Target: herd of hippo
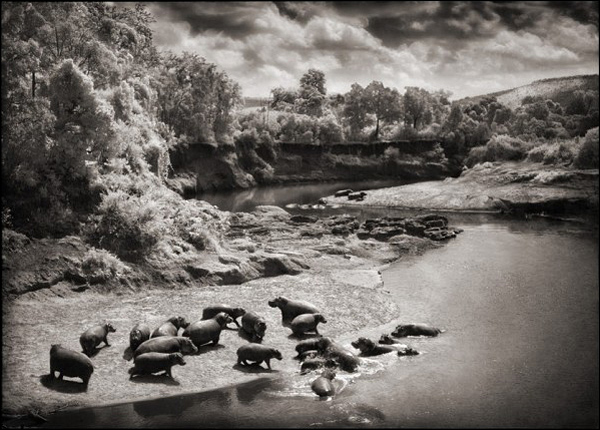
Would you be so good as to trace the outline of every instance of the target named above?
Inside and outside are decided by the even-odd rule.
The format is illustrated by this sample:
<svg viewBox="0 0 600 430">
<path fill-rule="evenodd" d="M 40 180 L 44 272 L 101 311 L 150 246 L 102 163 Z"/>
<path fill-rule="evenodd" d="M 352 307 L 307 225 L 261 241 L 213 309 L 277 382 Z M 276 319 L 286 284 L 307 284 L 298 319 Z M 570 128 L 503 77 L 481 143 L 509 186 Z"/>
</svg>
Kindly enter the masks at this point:
<svg viewBox="0 0 600 430">
<path fill-rule="evenodd" d="M 183 354 L 196 354 L 200 346 L 207 344 L 218 345 L 221 332 L 229 323 L 235 323 L 250 342 L 237 349 L 237 364 L 246 366 L 252 362 L 257 366 L 263 362 L 271 369 L 270 359 L 282 360 L 282 355 L 279 350 L 261 344 L 267 328 L 265 320 L 255 312 L 225 305 L 204 308 L 201 320 L 190 323 L 180 316 L 170 318 L 152 331 L 146 323 L 137 324 L 129 333 L 129 343 L 135 364 L 129 371 L 130 377 L 161 372 L 170 377 L 173 365 L 186 365 Z M 319 377 L 312 382 L 311 387 L 316 394 L 322 397 L 333 395 L 335 390 L 332 382 L 336 375 L 334 368 L 349 372 L 357 371 L 361 359 L 330 338 L 319 335 L 317 324 L 327 322 L 317 308 L 309 302 L 289 299 L 281 296 L 267 302 L 271 308 L 280 308 L 282 315 L 282 325 L 291 329 L 297 337 L 309 332 L 315 333 L 318 337 L 299 341 L 295 348 L 297 353 L 296 357 L 301 363 L 300 374 L 320 369 L 324 369 Z M 102 341 L 109 347 L 108 334 L 117 331 L 109 322 L 84 331 L 79 338 L 83 353 L 67 349 L 59 345 L 52 345 L 50 352 L 50 368 L 52 379 L 58 371 L 60 380 L 64 376 L 81 378 L 84 384 L 88 384 L 94 368 L 90 358 Z M 401 356 L 418 354 L 418 352 L 394 339 L 409 336 L 436 336 L 442 331 L 425 324 L 398 325 L 391 335 L 382 335 L 378 344 L 362 336 L 350 345 L 360 351 L 360 356 L 372 356 L 394 352 Z M 236 320 L 241 316 L 241 324 Z"/>
</svg>

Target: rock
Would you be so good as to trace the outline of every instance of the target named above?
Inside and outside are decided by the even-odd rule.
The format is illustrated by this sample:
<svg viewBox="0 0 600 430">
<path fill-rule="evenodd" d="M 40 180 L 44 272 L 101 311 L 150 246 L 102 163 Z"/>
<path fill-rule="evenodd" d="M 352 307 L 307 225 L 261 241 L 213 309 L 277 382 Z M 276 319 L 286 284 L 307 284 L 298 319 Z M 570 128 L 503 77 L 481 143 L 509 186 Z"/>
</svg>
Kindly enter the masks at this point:
<svg viewBox="0 0 600 430">
<path fill-rule="evenodd" d="M 402 228 L 398 227 L 377 227 L 370 231 L 370 236 L 378 240 L 384 241 L 394 236 L 405 234 L 406 230 Z"/>
<path fill-rule="evenodd" d="M 351 193 L 353 193 L 353 190 L 351 189 L 344 189 L 337 191 L 334 195 L 334 197 L 340 197 L 347 196 Z"/>
<path fill-rule="evenodd" d="M 301 215 L 295 215 L 290 218 L 290 221 L 297 223 L 313 223 L 317 222 L 318 218 L 313 216 Z"/>
<path fill-rule="evenodd" d="M 277 206 L 267 205 L 260 205 L 256 206 L 253 212 L 258 214 L 262 214 L 279 218 L 289 219 L 290 215 L 286 210 Z"/>
</svg>

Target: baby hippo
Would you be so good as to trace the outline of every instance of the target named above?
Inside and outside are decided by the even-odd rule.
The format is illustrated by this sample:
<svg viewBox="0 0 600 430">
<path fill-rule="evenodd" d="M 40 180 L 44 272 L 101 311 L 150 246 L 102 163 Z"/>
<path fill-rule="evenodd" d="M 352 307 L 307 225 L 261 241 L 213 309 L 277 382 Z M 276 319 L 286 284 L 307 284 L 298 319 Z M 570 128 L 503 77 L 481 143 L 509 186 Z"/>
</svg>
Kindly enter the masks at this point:
<svg viewBox="0 0 600 430">
<path fill-rule="evenodd" d="M 330 359 L 316 358 L 313 358 L 303 361 L 300 370 L 300 374 L 304 375 L 304 374 L 308 373 L 313 370 L 317 370 L 324 367 L 329 368 L 334 368 L 338 365 L 334 360 Z"/>
<path fill-rule="evenodd" d="M 335 394 L 335 389 L 332 380 L 336 377 L 336 373 L 331 370 L 327 369 L 322 372 L 321 376 L 317 377 L 311 384 L 311 389 L 320 397 L 326 397 L 331 396 Z"/>
<path fill-rule="evenodd" d="M 183 332 L 182 336 L 190 338 L 197 347 L 212 342 L 213 345 L 217 345 L 220 339 L 221 332 L 227 324 L 233 321 L 229 315 L 223 312 L 221 312 L 214 317 L 208 320 L 199 320 L 188 326 Z"/>
<path fill-rule="evenodd" d="M 271 369 L 270 361 L 273 357 L 282 361 L 282 356 L 279 350 L 259 344 L 251 344 L 242 345 L 237 351 L 238 360 L 237 361 L 238 364 L 249 365 L 248 361 L 256 362 L 259 366 L 264 361 L 267 365 L 268 369 Z"/>
<path fill-rule="evenodd" d="M 314 338 L 312 339 L 308 339 L 300 341 L 296 346 L 295 349 L 298 354 L 297 358 L 303 353 L 310 350 L 316 350 L 317 348 L 318 343 L 318 338 Z"/>
<path fill-rule="evenodd" d="M 251 341 L 261 341 L 264 337 L 267 326 L 265 320 L 261 316 L 254 312 L 248 312 L 241 318 L 242 324 L 242 328 L 247 334 L 251 335 Z"/>
<path fill-rule="evenodd" d="M 360 350 L 362 356 L 374 356 L 398 351 L 395 347 L 391 346 L 383 346 L 376 344 L 371 340 L 363 337 L 360 337 L 358 340 L 351 342 L 352 347 Z"/>
<path fill-rule="evenodd" d="M 130 332 L 129 339 L 130 344 L 130 348 L 132 352 L 136 350 L 138 346 L 150 338 L 150 328 L 147 324 L 141 323 L 137 323 L 134 327 Z"/>
<path fill-rule="evenodd" d="M 91 356 L 97 346 L 103 341 L 107 346 L 111 346 L 108 342 L 107 337 L 108 333 L 112 332 L 116 332 L 116 330 L 110 323 L 106 322 L 106 323 L 93 327 L 87 330 L 81 334 L 80 339 L 80 344 L 84 352 L 88 357 Z"/>
<path fill-rule="evenodd" d="M 168 354 L 166 353 L 150 352 L 139 355 L 135 359 L 133 368 L 129 369 L 130 379 L 136 375 L 151 374 L 165 371 L 165 375 L 166 375 L 172 378 L 171 370 L 173 365 L 186 365 L 186 364 L 181 353 L 172 353 Z"/>
<path fill-rule="evenodd" d="M 292 300 L 282 296 L 279 296 L 272 300 L 268 301 L 268 305 L 273 308 L 280 308 L 282 315 L 282 322 L 285 327 L 298 315 L 309 313 L 318 313 L 319 311 L 314 305 L 306 301 L 298 300 Z"/>
<path fill-rule="evenodd" d="M 415 336 L 425 336 L 434 337 L 441 333 L 441 330 L 431 326 L 427 324 L 408 324 L 404 325 L 398 325 L 395 330 L 391 334 L 392 336 L 400 338 L 400 337 Z"/>
<path fill-rule="evenodd" d="M 397 344 L 401 344 L 401 342 L 397 340 L 392 338 L 391 336 L 386 334 L 382 334 L 378 342 L 378 343 L 388 345 Z"/>
<path fill-rule="evenodd" d="M 308 332 L 313 331 L 318 335 L 319 335 L 317 328 L 317 326 L 320 322 L 325 323 L 327 322 L 323 315 L 318 313 L 313 314 L 303 314 L 296 317 L 291 321 L 290 327 L 295 335 L 301 335 Z"/>
<path fill-rule="evenodd" d="M 194 354 L 198 352 L 198 348 L 194 344 L 191 339 L 184 337 L 169 337 L 164 336 L 156 338 L 150 339 L 142 343 L 134 352 L 134 357 L 147 353 L 153 352 L 168 353 L 173 353 L 180 352 L 184 354 Z"/>
<path fill-rule="evenodd" d="M 204 308 L 202 316 L 202 320 L 206 320 L 212 318 L 222 311 L 229 315 L 237 326 L 239 328 L 241 327 L 236 318 L 243 316 L 246 312 L 243 308 L 235 308 L 225 305 L 217 305 Z"/>
<path fill-rule="evenodd" d="M 320 356 L 319 351 L 315 350 L 307 350 L 293 358 L 295 358 L 302 362 L 306 360 L 316 358 Z"/>
<path fill-rule="evenodd" d="M 176 317 L 171 317 L 152 332 L 151 338 L 154 338 L 162 336 L 177 336 L 179 328 L 183 328 L 184 329 L 189 326 L 189 324 L 184 317 L 178 316 Z"/>
<path fill-rule="evenodd" d="M 88 385 L 89 381 L 94 369 L 91 360 L 85 355 L 79 352 L 67 349 L 58 344 L 52 344 L 50 351 L 50 371 L 52 378 L 55 378 L 55 372 L 59 372 L 58 379 L 62 380 L 64 376 L 81 378 L 84 385 Z"/>
</svg>

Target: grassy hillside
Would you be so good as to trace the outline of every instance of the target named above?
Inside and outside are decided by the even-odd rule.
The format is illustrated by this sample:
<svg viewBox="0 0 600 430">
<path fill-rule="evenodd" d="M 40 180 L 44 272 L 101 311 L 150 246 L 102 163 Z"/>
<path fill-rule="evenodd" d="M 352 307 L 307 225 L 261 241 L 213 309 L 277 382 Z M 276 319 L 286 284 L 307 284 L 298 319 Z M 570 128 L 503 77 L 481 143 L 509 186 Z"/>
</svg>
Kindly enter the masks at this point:
<svg viewBox="0 0 600 430">
<path fill-rule="evenodd" d="M 581 75 L 568 77 L 554 78 L 539 80 L 527 85 L 511 89 L 478 96 L 465 98 L 458 101 L 460 104 L 476 103 L 484 97 L 496 97 L 499 102 L 513 109 L 521 105 L 522 99 L 527 96 L 541 96 L 545 99 L 551 99 L 559 103 L 563 106 L 567 106 L 572 101 L 573 93 L 577 90 L 593 90 L 598 91 L 599 85 L 599 75 Z"/>
</svg>

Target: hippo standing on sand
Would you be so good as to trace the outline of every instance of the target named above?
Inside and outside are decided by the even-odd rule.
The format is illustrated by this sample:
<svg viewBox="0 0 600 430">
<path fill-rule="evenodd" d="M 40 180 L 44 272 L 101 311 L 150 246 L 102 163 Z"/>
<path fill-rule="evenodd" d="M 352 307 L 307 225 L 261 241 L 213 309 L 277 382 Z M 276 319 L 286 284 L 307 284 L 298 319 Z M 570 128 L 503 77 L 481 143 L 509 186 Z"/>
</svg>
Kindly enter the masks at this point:
<svg viewBox="0 0 600 430">
<path fill-rule="evenodd" d="M 313 331 L 318 335 L 320 335 L 316 326 L 320 323 L 328 323 L 323 315 L 318 313 L 313 314 L 301 314 L 294 318 L 290 324 L 290 327 L 295 335 L 301 335 L 308 332 Z"/>
<path fill-rule="evenodd" d="M 50 351 L 50 373 L 53 379 L 55 376 L 55 372 L 59 372 L 58 379 L 62 380 L 63 376 L 74 377 L 78 377 L 82 379 L 84 385 L 88 385 L 91 376 L 94 370 L 93 364 L 89 357 L 77 351 L 70 350 L 61 346 L 60 344 L 52 344 Z"/>
<path fill-rule="evenodd" d="M 150 328 L 147 324 L 143 323 L 137 323 L 130 332 L 130 348 L 133 353 L 137 348 L 137 347 L 150 338 L 151 333 Z"/>
<path fill-rule="evenodd" d="M 161 336 L 161 337 L 150 339 L 142 343 L 134 352 L 134 358 L 142 354 L 150 352 L 154 352 L 171 353 L 180 352 L 184 354 L 194 354 L 198 352 L 198 349 L 190 339 L 186 337 L 175 337 Z"/>
<path fill-rule="evenodd" d="M 227 313 L 231 317 L 238 328 L 242 328 L 236 318 L 243 316 L 247 312 L 242 308 L 236 307 L 236 308 L 226 305 L 215 305 L 203 309 L 202 320 L 206 320 L 212 318 L 221 312 Z"/>
<path fill-rule="evenodd" d="M 306 301 L 292 300 L 282 296 L 280 296 L 268 302 L 269 306 L 273 308 L 277 307 L 281 310 L 282 316 L 282 321 L 283 325 L 288 325 L 296 316 L 303 314 L 310 314 L 319 313 L 319 310 L 312 304 Z"/>
<path fill-rule="evenodd" d="M 150 338 L 154 338 L 162 336 L 177 336 L 180 328 L 184 329 L 189 326 L 189 322 L 187 322 L 185 318 L 180 316 L 175 316 L 170 318 L 153 331 Z"/>
<path fill-rule="evenodd" d="M 247 312 L 242 318 L 242 329 L 251 336 L 251 341 L 261 341 L 264 337 L 267 326 L 265 320 L 261 316 L 254 312 Z"/>
<path fill-rule="evenodd" d="M 271 358 L 282 360 L 281 352 L 277 349 L 257 344 L 246 344 L 237 349 L 237 364 L 249 365 L 248 361 L 252 361 L 259 365 L 264 361 L 267 365 L 268 369 L 271 369 L 270 362 Z"/>
<path fill-rule="evenodd" d="M 425 336 L 434 337 L 443 332 L 441 330 L 431 326 L 427 324 L 407 324 L 405 325 L 398 325 L 391 335 L 395 337 L 420 336 Z"/>
<path fill-rule="evenodd" d="M 107 346 L 111 346 L 108 342 L 107 337 L 108 333 L 112 332 L 116 332 L 116 330 L 110 323 L 106 322 L 106 323 L 93 327 L 87 330 L 81 334 L 80 339 L 80 344 L 84 352 L 88 357 L 92 355 L 96 347 L 103 341 Z"/>
<path fill-rule="evenodd" d="M 135 359 L 133 368 L 129 369 L 130 379 L 135 375 L 152 374 L 164 371 L 166 376 L 172 377 L 171 371 L 173 365 L 186 365 L 186 364 L 181 353 L 172 353 L 168 354 L 166 353 L 150 352 L 139 355 Z"/>
<path fill-rule="evenodd" d="M 213 345 L 217 345 L 220 339 L 221 332 L 225 326 L 234 320 L 227 314 L 222 312 L 216 315 L 212 318 L 207 320 L 199 320 L 189 325 L 183 332 L 182 336 L 190 338 L 197 347 L 212 342 Z"/>
</svg>

